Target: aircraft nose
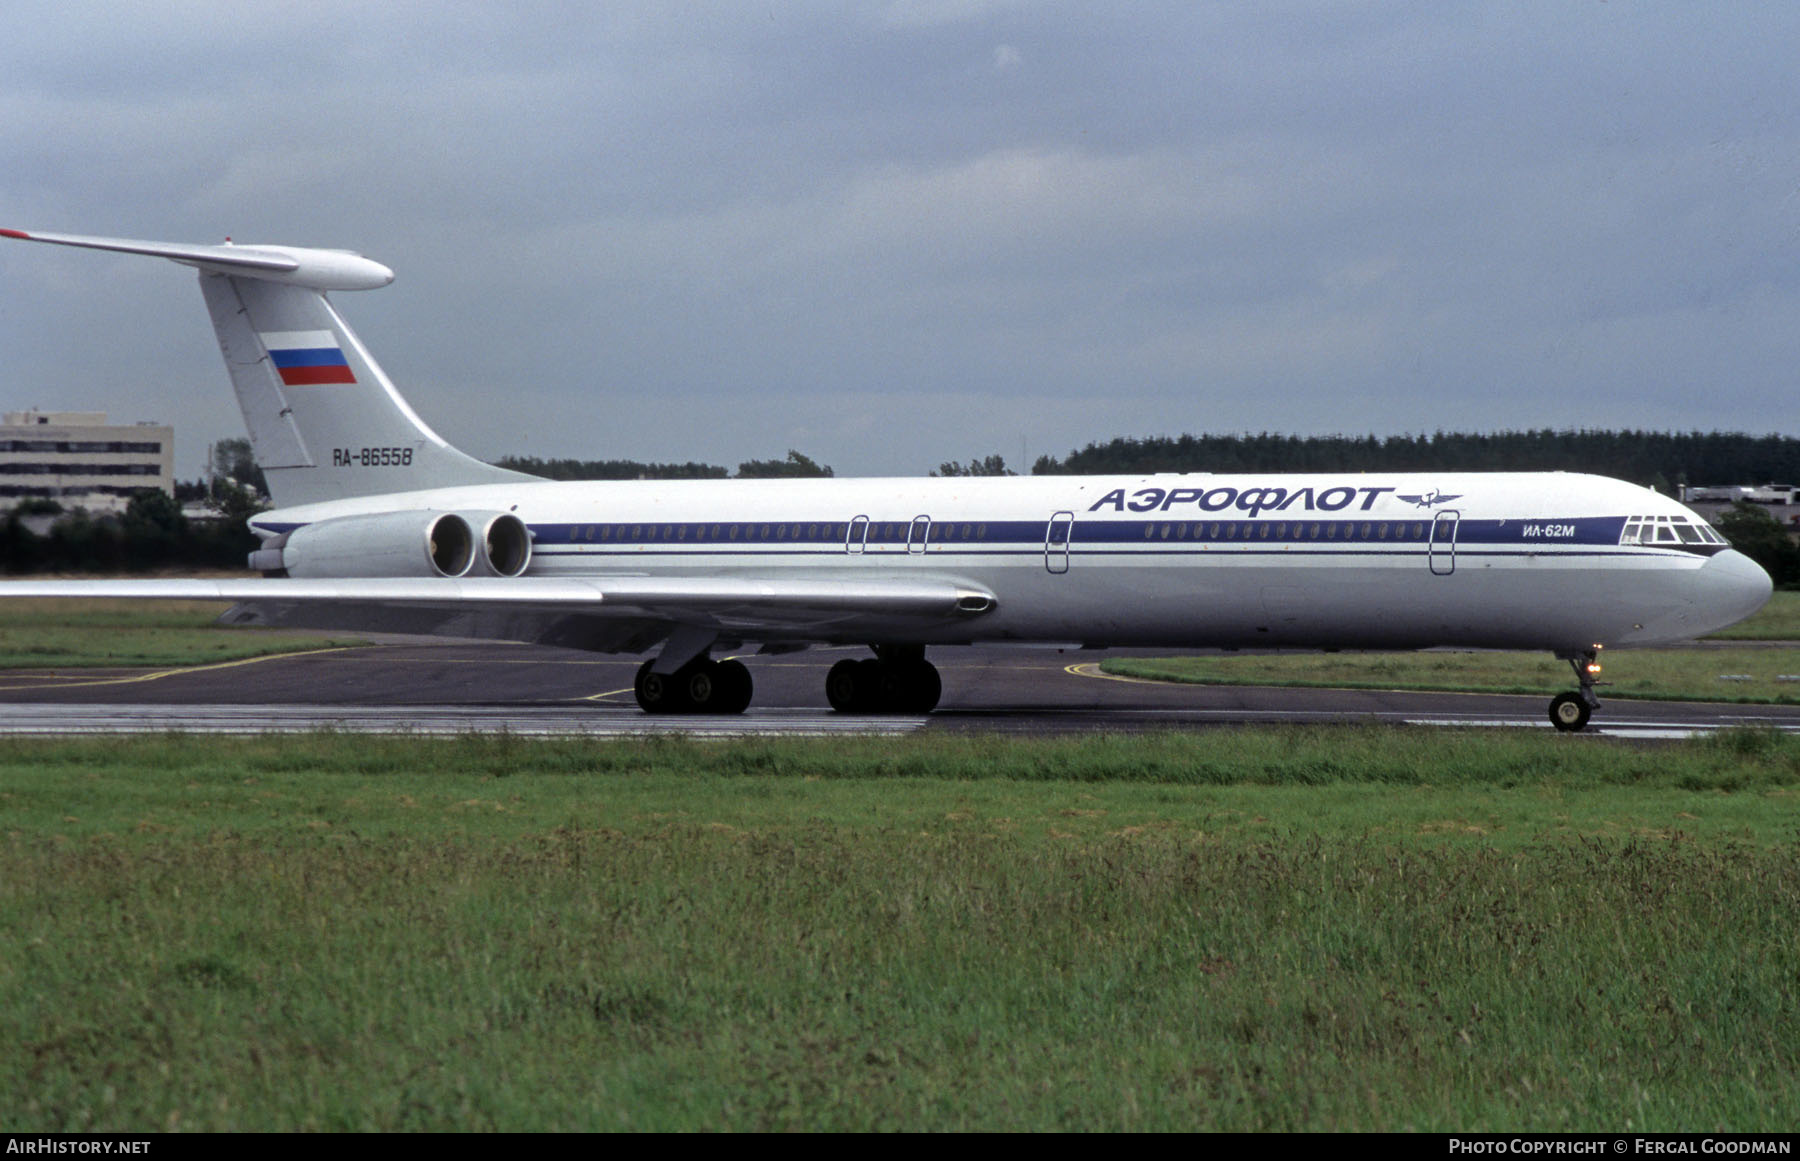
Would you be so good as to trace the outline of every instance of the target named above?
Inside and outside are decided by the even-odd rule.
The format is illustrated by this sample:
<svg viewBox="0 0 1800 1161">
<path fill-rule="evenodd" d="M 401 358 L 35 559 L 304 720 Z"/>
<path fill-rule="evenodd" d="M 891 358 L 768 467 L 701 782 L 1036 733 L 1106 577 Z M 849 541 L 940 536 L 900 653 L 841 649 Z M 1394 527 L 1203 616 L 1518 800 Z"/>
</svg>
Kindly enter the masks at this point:
<svg viewBox="0 0 1800 1161">
<path fill-rule="evenodd" d="M 1772 579 L 1761 566 L 1740 552 L 1728 550 L 1714 556 L 1700 569 L 1696 578 L 1694 597 L 1695 620 L 1704 624 L 1693 627 L 1696 636 L 1727 627 L 1754 614 L 1769 600 L 1772 592 Z"/>
</svg>

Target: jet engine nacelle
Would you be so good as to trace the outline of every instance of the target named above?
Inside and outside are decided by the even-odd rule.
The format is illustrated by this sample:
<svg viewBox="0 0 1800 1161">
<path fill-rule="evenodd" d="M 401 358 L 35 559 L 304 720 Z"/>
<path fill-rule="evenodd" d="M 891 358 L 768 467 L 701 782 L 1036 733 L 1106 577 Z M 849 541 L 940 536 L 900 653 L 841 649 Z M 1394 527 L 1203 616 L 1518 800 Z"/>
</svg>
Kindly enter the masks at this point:
<svg viewBox="0 0 1800 1161">
<path fill-rule="evenodd" d="M 522 520 L 510 513 L 458 513 L 415 510 L 331 518 L 306 525 L 271 541 L 250 557 L 250 567 L 268 572 L 277 570 L 295 578 L 461 577 L 469 574 L 508 577 L 521 576 L 531 560 L 531 535 Z"/>
</svg>

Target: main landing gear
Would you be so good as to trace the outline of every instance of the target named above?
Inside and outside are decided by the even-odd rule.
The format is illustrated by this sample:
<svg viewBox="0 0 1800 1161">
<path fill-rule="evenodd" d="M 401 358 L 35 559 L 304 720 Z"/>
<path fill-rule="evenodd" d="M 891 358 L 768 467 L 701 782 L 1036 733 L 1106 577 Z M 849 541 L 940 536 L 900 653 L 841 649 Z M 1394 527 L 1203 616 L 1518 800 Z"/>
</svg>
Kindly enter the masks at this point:
<svg viewBox="0 0 1800 1161">
<path fill-rule="evenodd" d="M 715 661 L 703 655 L 689 661 L 672 674 L 657 674 L 652 671 L 653 661 L 646 661 L 638 669 L 634 683 L 634 692 L 641 709 L 652 714 L 694 713 L 717 714 L 740 714 L 749 706 L 753 692 L 753 681 L 748 668 L 734 659 Z"/>
<path fill-rule="evenodd" d="M 934 665 L 925 660 L 923 647 L 875 646 L 876 658 L 859 660 L 841 659 L 829 671 L 826 680 L 826 695 L 833 709 L 841 712 L 925 714 L 934 709 L 941 695 L 941 679 Z"/>
<path fill-rule="evenodd" d="M 1579 684 L 1579 692 L 1564 692 L 1552 699 L 1549 708 L 1549 719 L 1558 731 L 1571 732 L 1582 730 L 1589 722 L 1592 712 L 1600 703 L 1594 691 L 1601 668 L 1597 660 L 1598 646 L 1582 653 L 1558 653 L 1557 657 L 1568 662 L 1573 669 Z"/>
<path fill-rule="evenodd" d="M 833 666 L 826 677 L 826 694 L 832 708 L 841 712 L 924 714 L 936 707 L 943 687 L 937 669 L 925 659 L 923 646 L 875 646 L 876 657 L 862 660 L 841 660 Z M 654 660 L 644 662 L 635 673 L 634 693 L 639 706 L 649 714 L 741 714 L 749 706 L 753 691 L 752 675 L 744 664 L 735 660 L 715 661 L 700 653 L 669 674 L 656 673 Z"/>
</svg>

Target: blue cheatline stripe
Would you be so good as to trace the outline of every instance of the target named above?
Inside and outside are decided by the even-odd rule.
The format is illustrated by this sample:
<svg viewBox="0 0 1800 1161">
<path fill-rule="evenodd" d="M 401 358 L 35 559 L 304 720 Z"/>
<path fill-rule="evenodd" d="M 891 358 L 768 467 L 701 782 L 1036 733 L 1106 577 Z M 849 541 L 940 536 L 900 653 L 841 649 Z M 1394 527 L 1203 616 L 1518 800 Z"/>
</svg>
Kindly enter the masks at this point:
<svg viewBox="0 0 1800 1161">
<path fill-rule="evenodd" d="M 933 523 L 924 547 L 933 556 L 1041 556 L 1054 529 L 1049 552 L 1061 551 L 1066 530 L 1070 550 L 1088 556 L 1285 555 L 1418 557 L 1433 549 L 1430 523 L 1412 520 L 1243 520 L 1229 521 L 1097 520 L 1053 525 L 1048 521 L 943 521 Z M 644 522 L 546 523 L 531 525 L 536 555 L 612 557 L 644 554 L 714 556 L 735 552 L 814 557 L 869 555 L 886 558 L 908 554 L 912 521 L 869 522 L 859 554 L 848 547 L 852 521 L 787 521 L 755 522 Z M 1725 546 L 1680 544 L 1618 545 L 1625 517 L 1589 517 L 1558 520 L 1463 520 L 1458 527 L 1453 551 L 1459 556 L 1621 557 L 1716 554 Z M 301 524 L 254 524 L 265 535 L 292 531 Z M 1440 541 L 1434 551 L 1446 555 L 1452 547 Z M 1551 538 L 1541 534 L 1545 528 L 1558 530 Z"/>
<path fill-rule="evenodd" d="M 895 561 L 914 557 L 936 561 L 952 558 L 990 559 L 997 557 L 1043 558 L 1043 546 L 1027 549 L 932 548 L 929 553 L 908 553 L 891 550 L 853 555 L 842 550 L 796 549 L 765 545 L 717 545 L 705 548 L 680 548 L 647 544 L 621 548 L 535 549 L 533 558 L 565 558 L 638 560 L 654 558 L 691 557 L 716 559 L 734 556 L 765 558 L 819 558 L 853 560 L 863 555 L 872 560 Z M 1115 549 L 1076 545 L 1074 555 L 1086 559 L 1117 557 L 1188 558 L 1217 562 L 1249 557 L 1341 559 L 1393 558 L 1417 561 L 1427 556 L 1426 545 L 1390 549 L 1322 546 L 1270 548 L 1223 546 L 1215 548 Z M 1614 548 L 1553 552 L 1514 550 L 1456 550 L 1456 559 L 1536 559 L 1548 555 L 1560 559 L 1666 558 L 1675 555 L 1713 555 L 1713 549 L 1697 547 L 1689 551 L 1670 545 L 1663 549 Z M 1440 549 L 1439 555 L 1448 558 L 1448 552 Z"/>
<path fill-rule="evenodd" d="M 934 548 L 981 545 L 1061 546 L 1065 538 L 1074 547 L 1092 551 L 1102 546 L 1158 544 L 1405 545 L 1423 548 L 1433 540 L 1432 521 L 1362 519 L 1264 520 L 1079 520 L 1075 522 L 950 520 L 931 522 L 924 542 Z M 779 546 L 783 544 L 843 545 L 854 535 L 851 521 L 787 520 L 760 522 L 616 522 L 538 524 L 532 527 L 538 545 L 577 544 L 598 546 L 653 545 Z M 1526 546 L 1541 552 L 1576 546 L 1617 546 L 1625 521 L 1624 516 L 1557 519 L 1460 521 L 1454 538 L 1458 550 L 1481 544 Z M 856 542 L 872 549 L 916 544 L 913 521 L 884 520 L 854 525 Z"/>
</svg>

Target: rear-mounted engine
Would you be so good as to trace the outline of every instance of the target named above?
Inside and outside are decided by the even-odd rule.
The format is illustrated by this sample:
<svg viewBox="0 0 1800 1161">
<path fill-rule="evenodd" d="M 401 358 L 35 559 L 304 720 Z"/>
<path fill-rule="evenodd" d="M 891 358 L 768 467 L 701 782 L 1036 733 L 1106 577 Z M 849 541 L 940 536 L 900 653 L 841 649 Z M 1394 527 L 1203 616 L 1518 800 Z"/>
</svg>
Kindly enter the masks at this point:
<svg viewBox="0 0 1800 1161">
<path fill-rule="evenodd" d="M 531 535 L 521 519 L 510 513 L 466 513 L 407 511 L 333 518 L 306 525 L 269 541 L 249 558 L 250 568 L 302 578 L 522 576 L 531 561 Z"/>
</svg>

